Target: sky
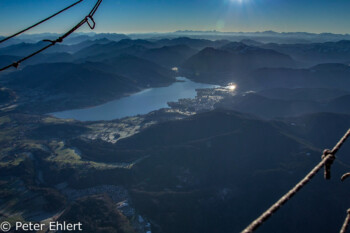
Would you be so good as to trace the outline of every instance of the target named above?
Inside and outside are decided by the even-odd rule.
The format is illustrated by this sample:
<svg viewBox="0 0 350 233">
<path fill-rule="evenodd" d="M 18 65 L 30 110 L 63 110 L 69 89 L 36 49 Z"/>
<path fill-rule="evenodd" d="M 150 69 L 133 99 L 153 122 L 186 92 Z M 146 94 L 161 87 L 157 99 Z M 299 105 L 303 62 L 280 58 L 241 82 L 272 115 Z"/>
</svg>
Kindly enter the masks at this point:
<svg viewBox="0 0 350 233">
<path fill-rule="evenodd" d="M 215 30 L 227 32 L 250 32 L 271 30 L 279 32 L 308 32 L 319 33 L 326 32 L 346 34 L 350 32 L 350 0 L 104 0 L 95 16 L 96 26 L 95 32 L 128 33 L 163 32 L 172 32 L 178 30 Z M 26 27 L 75 2 L 77 0 L 0 0 L 0 35 L 8 35 Z M 54 32 L 59 33 L 64 32 L 73 26 L 87 15 L 97 0 L 84 0 L 83 2 L 51 21 L 29 32 L 31 33 Z M 79 30 L 87 33 L 90 29 L 86 26 Z"/>
</svg>

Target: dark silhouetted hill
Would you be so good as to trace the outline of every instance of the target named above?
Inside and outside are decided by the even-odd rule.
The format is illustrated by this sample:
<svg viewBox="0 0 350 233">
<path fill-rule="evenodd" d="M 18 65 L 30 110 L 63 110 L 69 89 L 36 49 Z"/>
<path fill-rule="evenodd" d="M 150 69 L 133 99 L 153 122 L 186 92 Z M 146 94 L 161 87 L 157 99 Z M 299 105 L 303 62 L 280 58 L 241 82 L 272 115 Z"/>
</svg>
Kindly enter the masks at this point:
<svg viewBox="0 0 350 233">
<path fill-rule="evenodd" d="M 274 122 L 261 120 L 235 112 L 224 110 L 216 110 L 178 121 L 173 121 L 155 125 L 132 137 L 118 142 L 120 149 L 133 148 L 138 151 L 147 151 L 151 156 L 135 166 L 133 175 L 132 198 L 137 208 L 156 224 L 153 230 L 157 232 L 218 232 L 238 232 L 288 190 L 319 161 L 323 147 L 331 144 L 326 134 L 321 134 L 319 138 L 329 142 L 324 144 L 309 141 L 321 129 L 315 126 L 312 132 L 300 131 L 297 138 L 295 131 L 299 126 L 286 121 Z M 344 201 L 348 202 L 347 193 L 335 182 L 325 184 L 320 176 L 314 180 L 300 193 L 261 228 L 261 232 L 270 232 L 277 228 L 282 232 L 317 232 L 337 230 L 343 219 L 344 211 Z M 349 124 L 345 122 L 333 129 L 331 125 L 321 132 L 331 131 L 332 139 L 340 139 Z M 333 177 L 338 177 L 347 168 L 338 164 Z M 322 129 L 322 115 L 312 120 L 312 122 L 319 122 Z M 323 207 L 318 209 L 317 218 L 311 217 L 321 202 Z M 327 120 L 336 123 L 336 118 L 324 118 L 325 124 Z M 299 224 L 306 218 L 309 224 Z M 331 198 L 335 191 L 338 197 Z M 342 116 L 348 120 L 350 116 Z M 290 224 L 284 224 L 286 220 Z"/>
<path fill-rule="evenodd" d="M 7 85 L 15 90 L 23 98 L 28 98 L 26 104 L 26 108 L 32 107 L 33 111 L 41 111 L 46 112 L 55 111 L 59 109 L 68 109 L 74 107 L 79 107 L 90 106 L 123 96 L 126 94 L 139 90 L 138 86 L 134 85 L 133 81 L 125 77 L 100 71 L 92 68 L 87 68 L 82 65 L 69 63 L 54 63 L 52 64 L 45 64 L 29 66 L 19 71 L 11 73 L 6 77 L 10 80 Z"/>
<path fill-rule="evenodd" d="M 332 111 L 344 113 L 350 114 L 350 95 L 345 95 L 340 97 L 339 97 L 332 100 L 328 103 L 329 107 Z"/>
<path fill-rule="evenodd" d="M 286 121 L 292 126 L 287 128 L 291 133 L 299 137 L 307 140 L 317 147 L 329 148 L 333 148 L 336 142 L 338 142 L 341 136 L 349 129 L 350 121 L 350 115 L 345 114 L 327 113 L 316 113 L 294 118 L 287 118 Z M 341 152 L 338 157 L 339 160 L 350 164 L 350 158 L 345 155 L 350 153 L 350 144 L 344 144 L 340 151 Z"/>
<path fill-rule="evenodd" d="M 268 89 L 258 92 L 257 94 L 261 95 L 268 98 L 286 100 L 301 100 L 316 101 L 320 102 L 330 100 L 334 98 L 335 98 L 349 94 L 349 92 L 344 90 L 339 89 L 321 88 L 293 88 L 295 89 L 289 88 L 275 88 L 273 89 Z"/>
<path fill-rule="evenodd" d="M 273 99 L 261 96 L 261 95 L 251 93 L 247 94 L 235 96 L 231 98 L 227 98 L 215 106 L 221 108 L 222 108 L 253 114 L 262 117 L 266 118 L 270 118 L 292 116 L 296 116 L 326 110 L 325 106 L 315 101 L 305 100 L 289 100 Z"/>
<path fill-rule="evenodd" d="M 105 44 L 95 44 L 81 50 L 75 54 L 76 59 L 80 59 L 92 61 L 101 61 L 107 59 L 109 59 L 122 54 L 139 55 L 143 53 L 147 48 L 153 48 L 157 46 L 155 44 L 146 40 L 135 40 L 125 39 L 118 42 L 113 42 Z"/>
<path fill-rule="evenodd" d="M 263 89 L 280 88 L 328 88 L 350 90 L 350 68 L 348 65 L 340 64 L 322 64 L 306 69 L 275 68 L 265 68 L 259 69 L 253 72 L 247 77 L 246 76 L 244 87 L 248 89 L 255 89 L 259 90 Z"/>
<path fill-rule="evenodd" d="M 164 46 L 164 47 L 147 50 L 142 54 L 142 57 L 149 60 L 166 67 L 176 67 L 183 63 L 184 61 L 197 52 L 197 50 L 191 48 L 186 45 L 175 45 L 173 46 Z"/>
<path fill-rule="evenodd" d="M 17 91 L 20 96 L 26 100 L 26 110 L 33 103 L 32 109 L 45 112 L 74 108 L 91 106 L 103 103 L 109 100 L 116 99 L 143 89 L 145 88 L 169 85 L 175 81 L 175 77 L 172 71 L 154 63 L 144 59 L 128 55 L 121 55 L 112 59 L 106 60 L 102 63 L 95 63 L 91 62 L 79 64 L 69 63 L 57 63 L 28 66 L 21 70 L 9 74 L 6 78 L 9 82 L 6 85 Z"/>
<path fill-rule="evenodd" d="M 266 44 L 261 47 L 273 49 L 280 52 L 287 54 L 291 56 L 295 59 L 306 63 L 310 65 L 314 64 L 323 63 L 341 63 L 346 62 L 350 60 L 350 40 L 342 40 L 337 42 L 314 43 L 296 44 Z"/>
<path fill-rule="evenodd" d="M 263 67 L 294 67 L 294 61 L 289 57 L 287 55 L 281 54 L 272 50 L 261 49 L 256 47 L 248 46 L 242 43 L 233 42 L 228 44 L 227 44 L 219 49 L 211 48 L 205 48 L 187 60 L 182 67 L 189 72 L 191 78 L 197 81 L 200 81 L 216 83 L 225 82 L 229 80 L 238 82 L 241 76 L 255 69 Z"/>
<path fill-rule="evenodd" d="M 125 54 L 118 56 L 111 59 L 104 60 L 103 62 L 97 63 L 87 63 L 83 65 L 86 67 L 93 67 L 98 69 L 104 72 L 109 72 L 115 74 L 121 75 L 128 78 L 133 81 L 135 86 L 142 87 L 148 87 L 161 86 L 168 85 L 175 81 L 175 76 L 172 71 L 161 66 L 153 62 L 137 57 Z"/>
<path fill-rule="evenodd" d="M 289 117 L 321 112 L 346 113 L 350 113 L 348 105 L 349 97 L 345 91 L 330 89 L 314 89 L 310 88 L 302 89 L 299 88 L 295 89 L 289 89 L 285 88 L 283 89 L 270 89 L 255 93 L 249 93 L 239 94 L 224 99 L 215 105 L 215 107 L 238 111 L 240 112 L 249 113 L 260 117 L 267 118 Z"/>
</svg>

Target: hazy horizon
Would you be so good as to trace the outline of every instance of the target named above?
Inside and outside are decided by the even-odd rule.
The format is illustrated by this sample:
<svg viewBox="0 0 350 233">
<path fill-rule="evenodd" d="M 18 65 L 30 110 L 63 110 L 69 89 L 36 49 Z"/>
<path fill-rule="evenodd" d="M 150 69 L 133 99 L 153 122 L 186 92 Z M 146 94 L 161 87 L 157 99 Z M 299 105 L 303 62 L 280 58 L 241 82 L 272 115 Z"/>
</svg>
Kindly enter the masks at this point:
<svg viewBox="0 0 350 233">
<path fill-rule="evenodd" d="M 282 0 L 278 1 L 272 0 L 197 0 L 159 1 L 153 0 L 142 2 L 132 0 L 130 1 L 104 1 L 95 16 L 96 24 L 96 32 L 107 32 L 128 34 L 133 33 L 170 32 L 178 30 L 216 30 L 226 32 L 248 32 L 272 30 L 278 32 L 299 32 L 322 33 L 326 32 L 340 34 L 349 34 L 348 24 L 350 17 L 348 13 L 350 6 L 350 1 L 340 1 L 314 0 L 304 1 L 298 0 L 290 1 Z M 5 35 L 13 33 L 38 21 L 74 2 L 75 1 L 43 0 L 30 0 L 26 1 L 16 0 L 2 0 L 0 4 L 0 34 Z M 49 22 L 35 29 L 31 33 L 53 32 L 62 33 L 74 25 L 86 15 L 96 1 L 85 1 Z M 79 31 L 91 31 L 86 26 Z"/>
<path fill-rule="evenodd" d="M 184 33 L 211 33 L 216 34 L 214 33 L 221 34 L 219 33 L 226 34 L 239 34 L 260 33 L 270 33 L 285 34 L 302 33 L 320 35 L 324 34 L 345 35 L 350 35 L 350 33 L 340 33 L 326 32 L 328 31 L 316 33 L 318 32 L 298 31 L 277 31 L 273 30 L 253 31 L 221 31 L 213 29 L 211 30 L 206 30 L 186 29 L 177 29 L 179 30 L 169 31 L 160 31 L 130 32 L 121 32 L 115 31 L 117 32 L 109 31 L 78 31 L 73 34 L 123 34 L 127 35 L 138 34 L 161 34 Z M 45 31 L 41 32 L 36 32 L 30 33 L 30 32 L 19 35 L 19 37 L 23 36 L 27 36 L 45 34 L 62 34 L 65 32 L 56 32 Z M 11 33 L 7 33 L 1 34 L 0 32 L 0 36 L 9 36 L 10 34 Z"/>
</svg>

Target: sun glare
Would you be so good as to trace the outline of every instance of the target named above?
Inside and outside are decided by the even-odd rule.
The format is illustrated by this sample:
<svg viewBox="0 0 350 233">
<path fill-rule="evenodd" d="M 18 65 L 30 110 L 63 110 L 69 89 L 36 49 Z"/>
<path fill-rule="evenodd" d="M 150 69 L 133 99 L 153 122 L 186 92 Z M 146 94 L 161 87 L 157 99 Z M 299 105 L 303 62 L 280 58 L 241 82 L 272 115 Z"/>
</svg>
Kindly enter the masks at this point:
<svg viewBox="0 0 350 233">
<path fill-rule="evenodd" d="M 250 0 L 228 0 L 228 2 L 234 3 L 243 4 L 250 2 Z"/>
<path fill-rule="evenodd" d="M 234 84 L 228 84 L 230 85 L 226 86 L 227 89 L 231 91 L 233 91 L 238 87 Z"/>
<path fill-rule="evenodd" d="M 245 0 L 229 0 L 232 2 L 236 2 L 241 3 Z"/>
</svg>

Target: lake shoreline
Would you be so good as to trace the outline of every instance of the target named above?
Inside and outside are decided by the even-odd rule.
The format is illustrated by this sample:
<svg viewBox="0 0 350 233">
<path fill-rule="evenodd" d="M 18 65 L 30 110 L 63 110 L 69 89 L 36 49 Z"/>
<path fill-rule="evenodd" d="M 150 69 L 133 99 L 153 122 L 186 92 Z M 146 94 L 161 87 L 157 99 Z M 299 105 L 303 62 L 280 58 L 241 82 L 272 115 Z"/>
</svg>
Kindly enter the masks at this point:
<svg viewBox="0 0 350 233">
<path fill-rule="evenodd" d="M 169 108 L 168 102 L 172 102 L 186 98 L 194 98 L 197 93 L 196 89 L 209 88 L 213 88 L 217 87 L 216 85 L 199 83 L 196 83 L 184 77 L 177 77 L 175 82 L 165 87 L 156 87 L 148 88 L 127 96 L 110 101 L 100 105 L 84 108 L 49 113 L 48 115 L 58 118 L 65 119 L 74 119 L 80 121 L 116 120 L 121 118 L 134 116 L 142 114 L 146 114 L 152 111 L 164 108 Z"/>
</svg>

